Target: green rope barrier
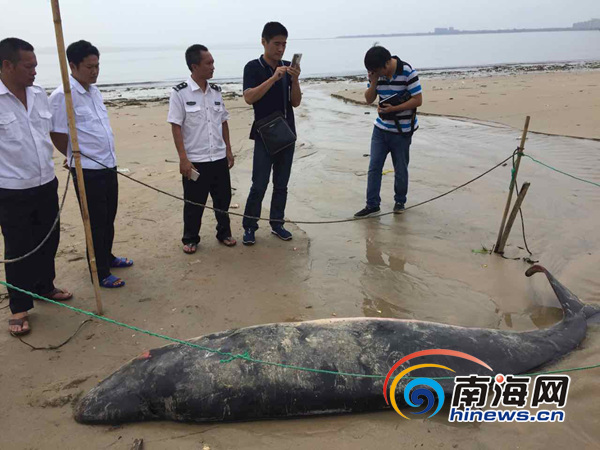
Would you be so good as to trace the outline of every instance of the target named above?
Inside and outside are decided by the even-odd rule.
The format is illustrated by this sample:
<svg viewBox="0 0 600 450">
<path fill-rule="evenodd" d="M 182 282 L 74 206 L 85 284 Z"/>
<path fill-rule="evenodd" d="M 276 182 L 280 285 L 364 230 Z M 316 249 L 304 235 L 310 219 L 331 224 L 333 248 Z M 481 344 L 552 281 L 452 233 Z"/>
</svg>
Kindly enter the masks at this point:
<svg viewBox="0 0 600 450">
<path fill-rule="evenodd" d="M 598 183 L 581 178 L 560 170 L 542 162 L 526 154 L 522 153 L 521 154 L 521 155 L 526 157 L 539 164 L 554 171 L 579 181 L 587 183 L 593 185 L 597 187 L 600 187 L 600 183 Z"/>
<path fill-rule="evenodd" d="M 268 365 L 287 369 L 340 376 L 346 376 L 360 378 L 370 378 L 385 379 L 387 375 L 369 374 L 359 374 L 320 369 L 316 369 L 279 363 L 271 362 L 253 358 L 250 356 L 248 351 L 242 354 L 235 354 L 203 346 L 187 341 L 160 334 L 131 325 L 126 324 L 103 316 L 49 299 L 34 293 L 24 290 L 4 281 L 0 281 L 0 284 L 6 287 L 31 296 L 32 297 L 70 310 L 90 317 L 147 335 L 219 355 L 228 358 L 220 360 L 220 363 L 229 363 L 237 359 L 259 364 Z M 572 372 L 600 368 L 600 364 L 595 365 L 561 370 L 524 374 L 521 375 L 530 377 L 539 375 Z M 437 380 L 451 380 L 456 377 L 449 376 L 447 377 L 430 377 L 430 379 Z M 408 379 L 415 379 L 420 377 L 404 377 Z"/>
</svg>

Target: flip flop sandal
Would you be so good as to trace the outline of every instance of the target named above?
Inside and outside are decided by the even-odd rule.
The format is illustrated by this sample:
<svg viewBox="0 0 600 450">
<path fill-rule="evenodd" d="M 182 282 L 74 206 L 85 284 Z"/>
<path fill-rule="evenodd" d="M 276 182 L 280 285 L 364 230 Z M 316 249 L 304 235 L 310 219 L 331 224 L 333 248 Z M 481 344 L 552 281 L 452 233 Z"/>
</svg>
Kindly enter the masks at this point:
<svg viewBox="0 0 600 450">
<path fill-rule="evenodd" d="M 130 267 L 134 264 L 133 260 L 131 260 L 125 257 L 117 257 L 111 262 L 110 267 L 113 268 L 123 268 Z"/>
<path fill-rule="evenodd" d="M 22 336 L 28 334 L 31 330 L 31 328 L 28 328 L 24 331 L 23 326 L 26 321 L 29 324 L 28 316 L 24 318 L 16 319 L 9 319 L 8 324 L 9 322 L 9 326 L 19 326 L 21 327 L 21 331 L 17 332 L 9 331 L 12 336 L 17 337 Z"/>
<path fill-rule="evenodd" d="M 185 244 L 183 248 L 183 252 L 187 254 L 192 254 L 196 253 L 197 249 L 197 244 L 193 244 L 189 243 L 191 244 Z M 186 252 L 186 248 L 187 247 L 191 250 L 187 251 Z"/>
<path fill-rule="evenodd" d="M 61 302 L 70 300 L 73 296 L 73 294 L 58 288 L 54 288 L 51 292 L 43 296 L 44 297 L 52 300 Z M 56 295 L 59 294 L 67 294 L 69 295 L 65 298 L 57 298 Z"/>
<path fill-rule="evenodd" d="M 231 237 L 226 238 L 222 240 L 219 240 L 220 243 L 228 247 L 232 247 L 236 245 L 237 243 L 237 241 L 230 236 Z"/>
<path fill-rule="evenodd" d="M 125 282 L 121 279 L 111 274 L 111 275 L 107 277 L 100 282 L 100 286 L 106 288 L 119 288 L 125 286 Z"/>
</svg>

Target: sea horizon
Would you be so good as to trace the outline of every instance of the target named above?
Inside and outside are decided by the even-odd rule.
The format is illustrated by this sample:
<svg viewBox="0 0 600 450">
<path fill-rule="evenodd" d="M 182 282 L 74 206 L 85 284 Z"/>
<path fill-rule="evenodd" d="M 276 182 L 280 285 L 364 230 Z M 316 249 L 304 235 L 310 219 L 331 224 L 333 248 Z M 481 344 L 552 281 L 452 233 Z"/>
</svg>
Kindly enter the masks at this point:
<svg viewBox="0 0 600 450">
<path fill-rule="evenodd" d="M 438 76 L 442 72 L 450 72 L 443 75 L 462 72 L 472 73 L 476 76 L 490 71 L 497 72 L 540 65 L 566 65 L 575 68 L 579 66 L 596 68 L 593 63 L 600 62 L 600 31 L 579 31 L 574 33 L 540 32 L 512 34 L 482 34 L 475 39 L 468 35 L 397 37 L 383 39 L 374 42 L 371 38 L 323 39 L 290 39 L 284 59 L 290 60 L 295 52 L 303 53 L 301 80 L 307 80 L 352 77 L 366 77 L 363 61 L 364 52 L 375 43 L 388 47 L 390 51 L 409 63 L 424 76 Z M 179 46 L 167 45 L 163 46 L 99 47 L 101 55 L 101 70 L 98 87 L 105 90 L 123 90 L 147 87 L 167 87 L 185 80 L 190 75 L 183 57 L 188 44 Z M 219 84 L 233 85 L 241 83 L 244 64 L 262 54 L 262 47 L 257 43 L 211 45 L 206 43 L 215 60 L 215 76 L 212 81 Z M 54 89 L 61 81 L 56 51 L 46 46 L 37 50 L 38 63 L 36 83 L 47 89 Z M 491 70 L 496 67 L 504 68 Z"/>
</svg>

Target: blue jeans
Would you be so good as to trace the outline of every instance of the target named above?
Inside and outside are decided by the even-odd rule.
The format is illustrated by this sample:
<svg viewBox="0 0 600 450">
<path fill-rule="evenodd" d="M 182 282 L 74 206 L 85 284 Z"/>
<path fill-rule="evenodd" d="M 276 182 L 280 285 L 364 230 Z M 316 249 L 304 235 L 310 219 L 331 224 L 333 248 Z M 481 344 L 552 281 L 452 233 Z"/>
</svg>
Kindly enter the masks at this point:
<svg viewBox="0 0 600 450">
<path fill-rule="evenodd" d="M 287 187 L 291 173 L 292 164 L 294 152 L 294 146 L 287 148 L 272 156 L 268 152 L 260 138 L 256 138 L 254 148 L 252 178 L 252 184 L 246 204 L 244 215 L 248 216 L 257 217 L 261 214 L 262 202 L 270 179 L 271 167 L 273 170 L 273 192 L 271 201 L 270 216 L 270 222 L 272 229 L 282 225 L 283 222 L 287 197 Z M 242 224 L 244 229 L 258 229 L 258 220 L 244 217 Z"/>
<path fill-rule="evenodd" d="M 379 207 L 381 202 L 380 193 L 383 167 L 388 153 L 391 153 L 394 169 L 395 180 L 394 185 L 395 196 L 394 197 L 396 203 L 405 204 L 408 190 L 408 175 L 409 153 L 412 137 L 396 133 L 384 131 L 377 127 L 374 127 L 371 141 L 370 160 L 368 172 L 367 193 L 367 207 L 372 208 Z"/>
</svg>

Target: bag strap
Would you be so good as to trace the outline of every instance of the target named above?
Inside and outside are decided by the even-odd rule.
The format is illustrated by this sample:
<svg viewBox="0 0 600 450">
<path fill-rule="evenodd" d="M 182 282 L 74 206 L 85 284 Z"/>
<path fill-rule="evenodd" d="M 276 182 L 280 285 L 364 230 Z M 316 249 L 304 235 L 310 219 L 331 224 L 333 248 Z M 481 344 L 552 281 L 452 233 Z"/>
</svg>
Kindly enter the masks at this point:
<svg viewBox="0 0 600 450">
<path fill-rule="evenodd" d="M 284 94 L 283 97 L 284 114 L 284 118 L 287 120 L 287 100 L 288 88 L 287 84 L 288 80 L 288 76 L 286 72 L 283 77 L 283 84 L 282 82 Z M 284 65 L 283 61 L 281 65 Z"/>
<path fill-rule="evenodd" d="M 416 107 L 411 118 L 411 128 L 409 133 L 404 133 L 401 128 L 398 117 L 394 117 L 394 121 L 397 129 L 400 134 L 407 134 L 411 137 L 413 135 L 415 130 L 416 114 Z"/>
<path fill-rule="evenodd" d="M 400 134 L 407 134 L 411 137 L 413 135 L 415 130 L 416 114 L 417 109 L 415 108 L 413 113 L 411 117 L 411 128 L 409 133 L 404 133 L 401 128 L 399 120 L 397 116 L 394 116 L 394 121 L 397 129 Z"/>
<path fill-rule="evenodd" d="M 286 73 L 283 78 L 282 86 L 283 88 L 283 100 L 284 112 L 284 116 L 287 120 L 287 98 L 288 90 L 287 81 L 288 81 L 287 77 L 287 73 Z M 265 68 L 267 69 L 271 76 L 275 73 L 274 72 L 272 68 L 268 65 Z M 263 65 L 259 57 L 257 60 L 261 66 Z M 279 66 L 286 65 L 281 60 Z"/>
<path fill-rule="evenodd" d="M 407 134 L 410 136 L 414 135 L 416 118 L 417 108 L 414 108 L 413 113 L 411 117 L 411 128 L 409 133 L 403 133 L 400 126 L 399 121 L 397 117 L 394 118 L 395 123 L 399 133 L 403 134 Z M 405 63 L 405 62 L 398 57 L 397 56 L 398 65 L 399 63 L 403 71 Z"/>
</svg>

